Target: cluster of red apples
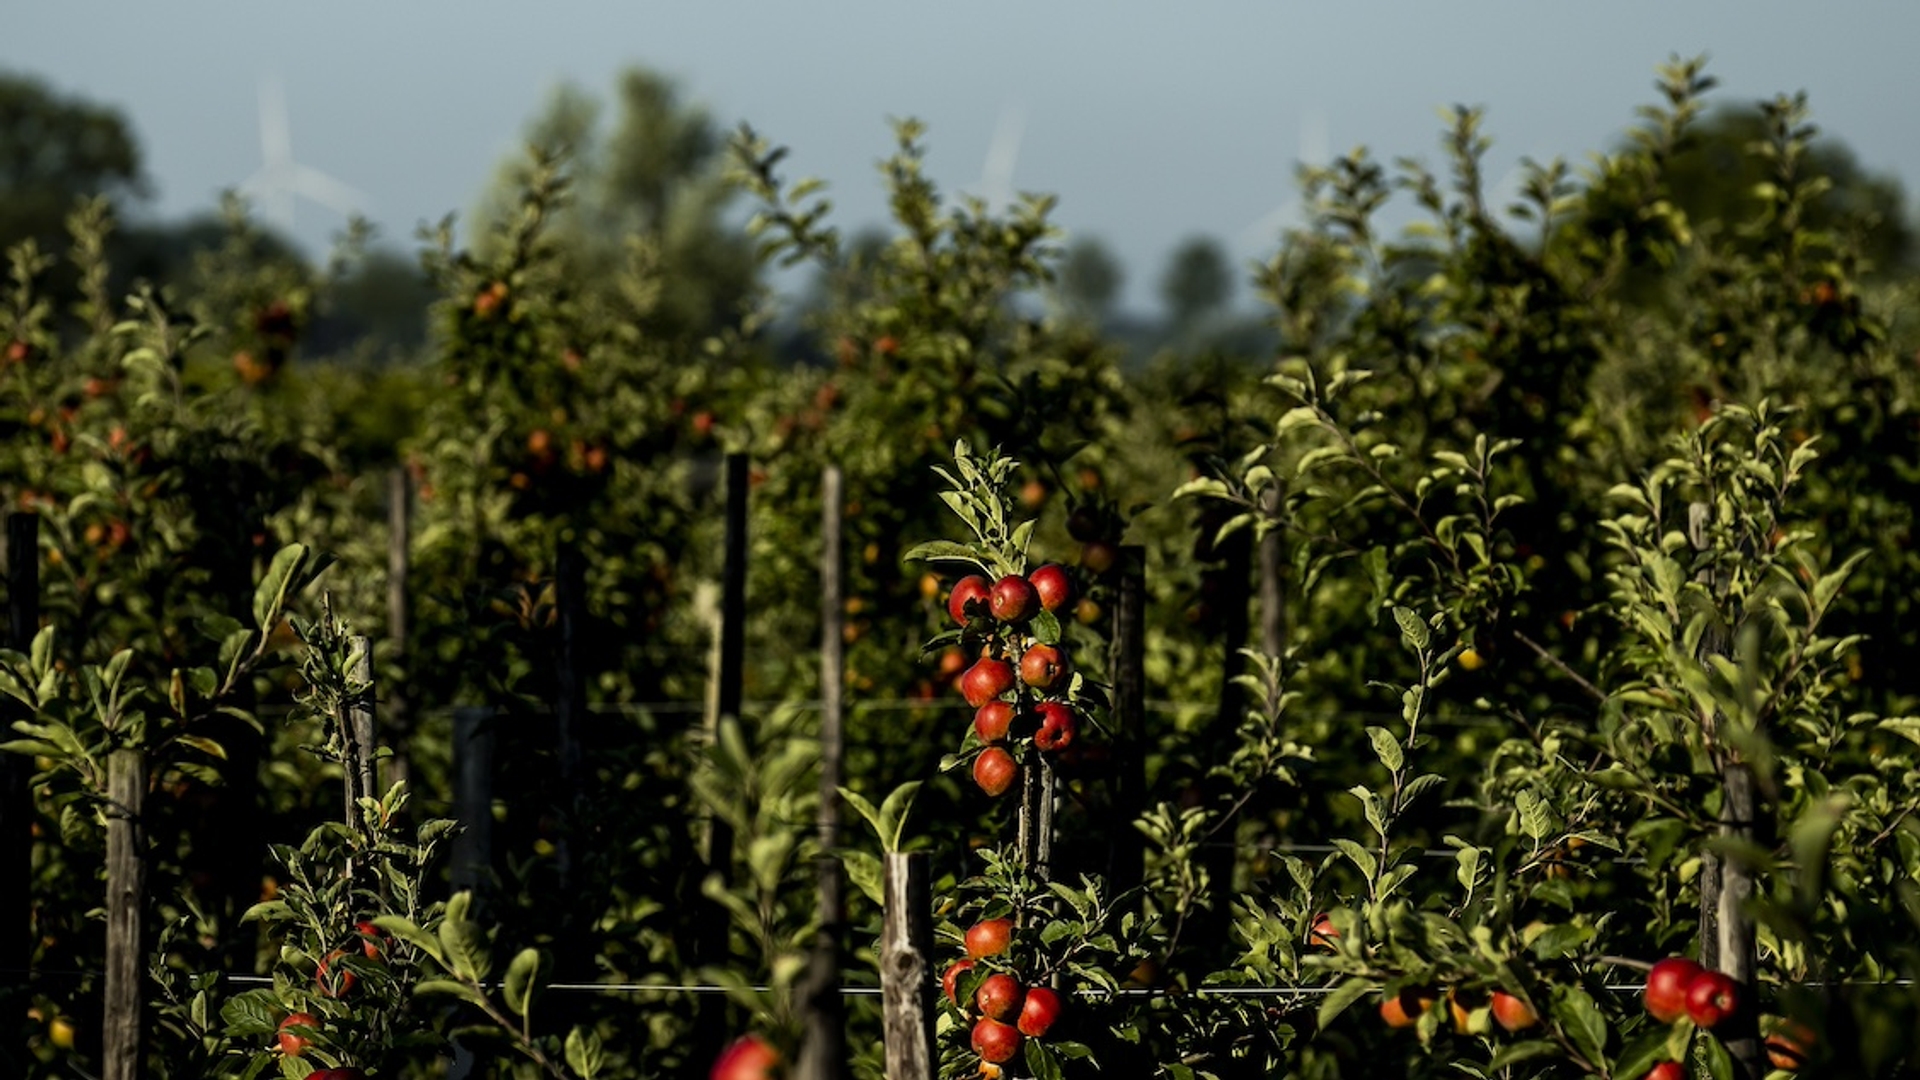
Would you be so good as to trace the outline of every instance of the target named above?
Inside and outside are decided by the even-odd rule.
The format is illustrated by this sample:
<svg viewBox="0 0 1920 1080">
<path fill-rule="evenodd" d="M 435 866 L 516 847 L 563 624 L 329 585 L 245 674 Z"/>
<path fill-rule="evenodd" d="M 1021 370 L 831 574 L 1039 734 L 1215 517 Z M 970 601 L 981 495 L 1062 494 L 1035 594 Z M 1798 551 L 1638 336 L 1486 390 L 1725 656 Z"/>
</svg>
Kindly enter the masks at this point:
<svg viewBox="0 0 1920 1080">
<path fill-rule="evenodd" d="M 964 934 L 967 957 L 950 965 L 942 979 L 947 1000 L 974 1021 L 970 1045 L 983 1061 L 981 1076 L 999 1076 L 1000 1066 L 1020 1053 L 1026 1039 L 1045 1037 L 1058 1020 L 1066 1002 L 1061 994 L 1045 986 L 1028 986 L 1006 958 L 1012 940 L 1013 924 L 1008 918 L 982 920 Z M 972 975 L 978 967 L 983 975 Z"/>
<path fill-rule="evenodd" d="M 1712 1031 L 1745 1008 L 1741 984 L 1727 974 L 1704 967 L 1685 957 L 1669 957 L 1651 965 L 1643 990 L 1646 1010 L 1655 1021 L 1672 1025 L 1684 1017 L 1702 1029 Z M 1813 1033 L 1802 1025 L 1786 1021 L 1766 1036 L 1765 1049 L 1770 1063 L 1777 1069 L 1796 1071 L 1806 1062 L 1813 1042 Z M 1663 1062 L 1647 1073 L 1644 1080 L 1681 1080 L 1686 1073 L 1677 1062 Z"/>
<path fill-rule="evenodd" d="M 1025 575 L 1009 574 L 991 583 L 981 575 L 964 576 L 953 586 L 948 599 L 948 614 L 967 631 L 963 644 L 978 644 L 978 659 L 959 677 L 958 688 L 974 712 L 974 731 L 984 746 L 973 762 L 973 780 L 990 795 L 999 796 L 1011 788 L 1020 776 L 1021 764 L 1007 745 L 1010 740 L 1029 736 L 1035 748 L 1053 754 L 1070 747 L 1078 733 L 1080 720 L 1065 695 L 1070 679 L 1069 657 L 1061 645 L 1041 640 L 1032 633 L 1032 621 L 1043 612 L 1057 613 L 1073 602 L 1073 582 L 1065 568 L 1047 563 Z"/>
</svg>

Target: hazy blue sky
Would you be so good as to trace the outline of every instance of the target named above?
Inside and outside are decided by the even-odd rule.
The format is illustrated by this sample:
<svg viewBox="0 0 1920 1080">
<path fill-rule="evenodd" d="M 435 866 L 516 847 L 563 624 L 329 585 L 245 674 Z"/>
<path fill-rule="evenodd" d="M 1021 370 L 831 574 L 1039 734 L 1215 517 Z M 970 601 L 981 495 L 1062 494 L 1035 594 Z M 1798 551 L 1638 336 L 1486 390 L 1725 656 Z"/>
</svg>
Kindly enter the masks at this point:
<svg viewBox="0 0 1920 1080">
<path fill-rule="evenodd" d="M 1127 262 L 1129 300 L 1146 305 L 1167 251 L 1190 233 L 1214 234 L 1246 260 L 1267 252 L 1294 196 L 1293 163 L 1365 142 L 1383 159 L 1406 153 L 1436 159 L 1439 105 L 1484 104 L 1496 144 L 1488 175 L 1501 178 L 1519 156 L 1579 158 L 1610 143 L 1652 96 L 1653 68 L 1671 54 L 1709 53 L 1722 101 L 1748 101 L 1783 90 L 1809 90 L 1818 121 L 1852 145 L 1867 167 L 1920 178 L 1920 120 L 1912 80 L 1920 45 L 1920 5 L 1909 0 L 1824 4 L 1772 0 L 1570 3 L 1541 0 L 1339 3 L 984 0 L 963 4 L 830 0 L 809 3 L 342 0 L 294 5 L 270 0 L 3 0 L 0 65 L 124 109 L 141 137 L 161 216 L 198 211 L 261 167 L 260 91 L 268 79 L 284 87 L 293 158 L 365 193 L 363 210 L 392 242 L 410 244 L 415 225 L 467 207 L 552 87 L 566 79 L 603 94 L 626 64 L 666 71 L 725 125 L 743 119 L 793 150 L 789 172 L 827 178 L 844 225 L 877 222 L 885 209 L 873 165 L 890 147 L 885 117 L 912 114 L 930 123 L 931 172 L 948 189 L 981 190 L 992 144 L 1017 145 L 1012 186 L 1059 193 L 1061 225 L 1105 238 Z M 331 210 L 301 202 L 295 234 L 318 252 L 343 222 Z"/>
</svg>

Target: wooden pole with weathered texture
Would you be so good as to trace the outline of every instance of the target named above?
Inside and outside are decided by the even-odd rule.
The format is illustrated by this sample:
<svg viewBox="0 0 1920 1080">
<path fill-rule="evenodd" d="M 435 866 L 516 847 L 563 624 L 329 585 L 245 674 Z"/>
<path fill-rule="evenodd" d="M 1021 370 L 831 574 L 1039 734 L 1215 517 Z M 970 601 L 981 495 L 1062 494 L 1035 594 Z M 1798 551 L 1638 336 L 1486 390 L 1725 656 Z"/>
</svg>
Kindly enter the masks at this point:
<svg viewBox="0 0 1920 1080">
<path fill-rule="evenodd" d="M 142 820 L 147 783 L 145 752 L 132 746 L 112 750 L 108 764 L 107 882 L 106 915 L 107 947 L 102 1029 L 103 1080 L 140 1080 L 143 1073 L 143 1038 L 145 1033 L 144 982 L 146 970 L 143 929 L 145 890 L 144 832 Z"/>
<path fill-rule="evenodd" d="M 718 657 L 715 672 L 714 712 L 708 716 L 710 738 L 723 718 L 739 720 L 743 698 L 746 582 L 747 576 L 749 459 L 745 453 L 732 452 L 725 459 L 725 519 Z M 694 912 L 693 968 L 726 962 L 728 951 L 729 924 L 727 911 L 701 894 L 700 874 L 695 876 L 689 910 Z M 702 997 L 696 1005 L 692 1050 L 696 1061 L 712 1061 L 725 1043 L 724 1002 L 718 997 Z M 734 838 L 732 828 L 716 815 L 708 816 L 704 857 L 704 877 L 725 888 L 731 885 Z"/>
<path fill-rule="evenodd" d="M 1754 995 L 1756 966 L 1756 930 L 1750 906 L 1754 892 L 1753 869 L 1739 861 L 1704 852 L 1701 876 L 1701 965 L 1725 973 L 1742 986 L 1742 1009 L 1716 1029 L 1739 1075 L 1746 1080 L 1758 1080 L 1767 1073 L 1766 1056 L 1758 1029 Z M 1726 718 L 1718 713 L 1702 718 L 1710 753 L 1720 773 L 1723 791 L 1719 830 L 1721 837 L 1752 843 L 1757 806 L 1753 773 L 1730 740 L 1719 730 Z M 1712 508 L 1704 503 L 1689 504 L 1688 537 L 1696 553 L 1708 549 Z M 1714 626 L 1703 635 L 1699 649 L 1701 658 L 1728 655 L 1727 629 Z M 1718 598 L 1722 582 L 1706 568 L 1698 574 Z"/>
<path fill-rule="evenodd" d="M 554 703 L 556 750 L 562 800 L 561 825 L 555 838 L 555 861 L 559 887 L 564 897 L 573 885 L 574 854 L 572 840 L 582 799 L 581 781 L 582 761 L 580 741 L 587 714 L 580 647 L 587 616 L 584 556 L 576 546 L 569 544 L 560 547 L 556 561 L 556 594 L 558 639 L 556 654 L 556 699 Z"/>
<path fill-rule="evenodd" d="M 388 516 L 389 532 L 387 589 L 388 635 L 396 665 L 404 672 L 408 658 L 411 615 L 409 596 L 411 525 L 413 490 L 411 479 L 405 467 L 397 466 L 389 473 L 388 494 Z M 410 751 L 412 714 L 404 676 L 387 689 L 383 714 L 392 752 L 387 764 L 388 784 L 409 782 L 411 777 Z"/>
<path fill-rule="evenodd" d="M 465 705 L 455 710 L 453 717 L 453 746 L 455 777 L 454 815 L 461 827 L 453 842 L 450 860 L 450 875 L 453 891 L 474 891 L 477 899 L 483 897 L 491 884 L 492 864 L 492 840 L 493 762 L 496 738 L 490 708 Z"/>
<path fill-rule="evenodd" d="M 34 808 L 31 786 L 32 761 L 21 754 L 0 754 L 0 988 L 24 997 L 30 982 L 28 974 L 33 952 L 32 879 L 32 835 Z M 8 515 L 6 529 L 7 647 L 26 654 L 38 630 L 38 565 L 38 514 L 16 512 Z M 10 722 L 21 717 L 11 701 L 0 704 L 0 737 L 11 737 Z"/>
<path fill-rule="evenodd" d="M 796 1080 L 838 1080 L 847 1075 L 845 1044 L 845 1006 L 840 994 L 846 930 L 845 878 L 836 850 L 840 845 L 840 795 L 844 758 L 843 697 L 844 677 L 843 485 L 839 467 L 828 466 L 822 476 L 822 534 L 821 579 L 820 754 L 817 885 L 819 927 L 812 952 L 804 999 L 805 1027 Z"/>
<path fill-rule="evenodd" d="M 932 1080 L 936 1074 L 932 996 L 932 928 L 927 856 L 923 853 L 888 852 L 884 858 L 884 904 L 880 962 L 882 992 L 885 1074 L 890 1080 Z"/>
<path fill-rule="evenodd" d="M 1145 610 L 1145 550 L 1139 545 L 1122 546 L 1109 649 L 1109 669 L 1113 687 L 1112 719 L 1115 732 L 1113 802 L 1114 827 L 1110 831 L 1109 880 L 1115 893 L 1140 885 L 1144 876 L 1145 837 L 1132 826 L 1143 810 L 1146 790 L 1144 740 L 1146 684 L 1144 670 Z"/>
</svg>

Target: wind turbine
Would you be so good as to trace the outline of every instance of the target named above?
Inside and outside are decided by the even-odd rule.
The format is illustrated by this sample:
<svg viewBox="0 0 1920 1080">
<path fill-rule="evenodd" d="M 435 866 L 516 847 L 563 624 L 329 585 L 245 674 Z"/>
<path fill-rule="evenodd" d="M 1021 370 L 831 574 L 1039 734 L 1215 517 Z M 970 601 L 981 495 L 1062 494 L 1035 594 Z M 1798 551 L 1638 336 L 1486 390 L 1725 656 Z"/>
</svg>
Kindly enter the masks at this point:
<svg viewBox="0 0 1920 1080">
<path fill-rule="evenodd" d="M 1012 202 L 1016 194 L 1013 185 L 1014 172 L 1024 132 L 1024 109 L 1017 105 L 1010 103 L 1004 106 L 995 127 L 983 164 L 980 180 L 981 196 L 990 208 L 997 208 Z"/>
<path fill-rule="evenodd" d="M 1324 110 L 1313 108 L 1302 111 L 1297 139 L 1296 166 L 1323 166 L 1331 161 L 1331 155 L 1327 116 Z M 1304 218 L 1302 195 L 1297 194 L 1252 222 L 1243 233 L 1242 242 L 1255 247 L 1272 244 L 1276 234 L 1285 227 L 1301 222 Z"/>
<path fill-rule="evenodd" d="M 268 78 L 261 81 L 259 92 L 259 121 L 263 166 L 241 184 L 241 190 L 258 199 L 268 219 L 290 234 L 295 226 L 295 200 L 297 195 L 344 216 L 350 215 L 368 200 L 362 192 L 312 167 L 294 161 L 285 92 L 277 79 Z"/>
</svg>

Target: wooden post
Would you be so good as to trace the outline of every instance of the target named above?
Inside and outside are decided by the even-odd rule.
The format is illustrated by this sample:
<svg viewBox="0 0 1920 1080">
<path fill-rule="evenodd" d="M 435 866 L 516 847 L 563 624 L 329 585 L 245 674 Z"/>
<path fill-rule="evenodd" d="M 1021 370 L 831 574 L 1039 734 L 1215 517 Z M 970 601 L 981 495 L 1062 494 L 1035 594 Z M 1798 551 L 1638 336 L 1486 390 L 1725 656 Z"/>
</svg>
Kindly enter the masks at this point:
<svg viewBox="0 0 1920 1080">
<path fill-rule="evenodd" d="M 932 1001 L 931 914 L 927 856 L 923 853 L 890 852 L 884 856 L 884 906 L 880 961 L 882 991 L 885 1073 L 889 1080 L 933 1080 L 936 1073 Z"/>
<path fill-rule="evenodd" d="M 1017 845 L 1029 874 L 1040 882 L 1050 880 L 1052 859 L 1055 775 L 1049 761 L 1039 751 L 1030 749 L 1021 770 L 1021 798 L 1017 819 Z"/>
<path fill-rule="evenodd" d="M 1145 550 L 1141 545 L 1122 546 L 1119 560 L 1120 574 L 1112 618 L 1109 665 L 1113 688 L 1113 724 L 1115 730 L 1113 804 L 1113 826 L 1110 830 L 1109 880 L 1115 893 L 1138 886 L 1144 877 L 1144 837 L 1132 826 L 1143 810 L 1146 789 L 1144 741 L 1146 687 L 1144 669 L 1145 607 Z"/>
<path fill-rule="evenodd" d="M 1756 963 L 1756 935 L 1750 905 L 1754 890 L 1752 869 L 1735 859 L 1723 859 L 1704 851 L 1701 884 L 1701 965 L 1725 973 L 1746 988 L 1743 1008 L 1718 1031 L 1740 1077 L 1757 1080 L 1768 1072 L 1757 1023 L 1757 1009 L 1752 1001 Z M 1720 772 L 1723 791 L 1719 830 L 1721 836 L 1752 842 L 1757 808 L 1753 774 L 1729 739 L 1718 730 L 1726 718 L 1717 712 L 1703 720 L 1710 753 Z M 1712 507 L 1698 502 L 1688 505 L 1688 534 L 1695 552 L 1708 550 Z M 1727 630 L 1715 627 L 1703 635 L 1699 649 L 1702 658 L 1728 655 Z M 1697 579 L 1707 582 L 1715 600 L 1719 600 L 1724 581 L 1704 568 Z"/>
<path fill-rule="evenodd" d="M 33 923 L 31 889 L 33 802 L 30 781 L 33 763 L 23 755 L 0 754 L 0 990 L 25 996 L 29 983 L 28 971 L 33 953 Z M 38 514 L 16 512 L 8 515 L 6 531 L 7 641 L 10 648 L 26 654 L 38 629 Z M 19 717 L 13 703 L 0 704 L 0 733 L 11 738 L 11 722 Z M 6 998 L 9 1009 L 15 1003 Z"/>
<path fill-rule="evenodd" d="M 142 920 L 145 896 L 144 834 L 142 819 L 147 782 L 144 751 L 125 746 L 110 753 L 108 767 L 109 817 L 107 827 L 107 949 L 102 1032 L 103 1080 L 139 1080 L 143 1073 L 144 999 L 143 991 L 146 968 Z"/>
<path fill-rule="evenodd" d="M 819 929 L 814 943 L 804 999 L 805 1027 L 796 1080 L 836 1080 L 847 1075 L 845 1044 L 845 1006 L 840 994 L 846 918 L 843 872 L 836 851 L 840 846 L 840 787 L 843 767 L 844 604 L 842 533 L 843 485 L 839 467 L 828 466 L 822 476 L 821 641 L 820 694 L 821 699 L 817 885 Z"/>
<path fill-rule="evenodd" d="M 387 587 L 388 639 L 392 644 L 395 663 L 405 672 L 409 656 L 410 610 L 408 589 L 410 570 L 410 543 L 413 490 L 410 475 L 404 466 L 396 466 L 389 472 L 388 495 L 388 519 L 389 531 Z M 387 763 L 387 784 L 409 782 L 411 777 L 410 745 L 412 717 L 405 678 L 400 678 L 387 689 L 383 712 L 392 754 Z"/>
<path fill-rule="evenodd" d="M 585 689 L 578 644 L 585 627 L 587 608 L 585 596 L 585 560 L 578 548 L 567 543 L 559 549 L 556 562 L 556 594 L 558 633 L 556 663 L 555 738 L 562 797 L 567 802 L 561 807 L 559 832 L 555 838 L 557 879 L 564 898 L 572 887 L 573 855 L 571 840 L 578 810 L 582 804 L 580 734 L 586 718 Z"/>
<path fill-rule="evenodd" d="M 739 720 L 743 693 L 745 601 L 747 566 L 747 516 L 748 456 L 730 452 L 725 459 L 726 488 L 724 553 L 718 659 L 715 674 L 715 709 L 708 719 L 715 727 L 723 717 Z M 693 967 L 725 962 L 729 928 L 726 910 L 697 892 L 689 909 L 697 913 Z M 693 1043 L 694 1061 L 712 1061 L 725 1042 L 724 1002 L 716 997 L 702 997 L 697 1005 Z M 715 815 L 708 820 L 704 858 L 706 878 L 718 877 L 722 888 L 731 885 L 733 837 L 732 827 Z M 701 888 L 696 876 L 692 887 Z"/>
<path fill-rule="evenodd" d="M 492 883 L 492 829 L 493 761 L 496 737 L 490 708 L 469 706 L 456 709 L 453 718 L 453 747 L 455 775 L 454 811 L 461 828 L 454 840 L 450 860 L 450 880 L 454 892 L 470 890 L 483 898 Z"/>
<path fill-rule="evenodd" d="M 1260 582 L 1259 603 L 1261 651 L 1268 656 L 1278 658 L 1286 653 L 1288 634 L 1284 579 L 1286 564 L 1282 530 L 1274 528 L 1259 539 L 1259 566 Z M 1263 516 L 1270 520 L 1277 517 L 1281 506 L 1280 489 L 1276 487 L 1267 492 L 1263 505 Z"/>
</svg>

